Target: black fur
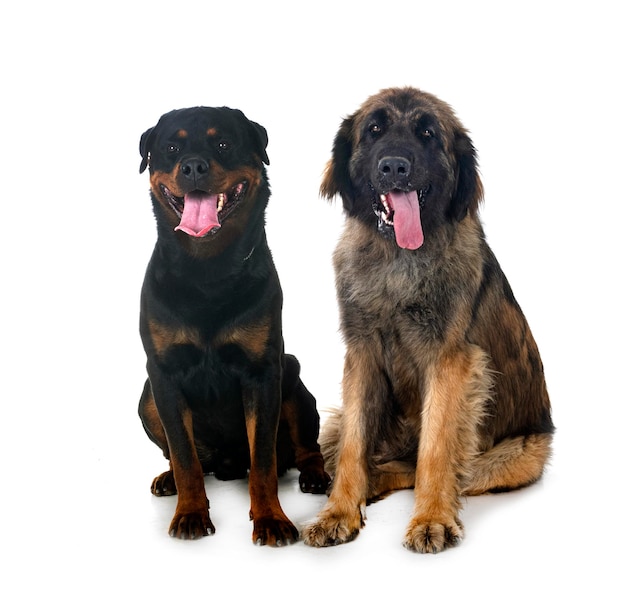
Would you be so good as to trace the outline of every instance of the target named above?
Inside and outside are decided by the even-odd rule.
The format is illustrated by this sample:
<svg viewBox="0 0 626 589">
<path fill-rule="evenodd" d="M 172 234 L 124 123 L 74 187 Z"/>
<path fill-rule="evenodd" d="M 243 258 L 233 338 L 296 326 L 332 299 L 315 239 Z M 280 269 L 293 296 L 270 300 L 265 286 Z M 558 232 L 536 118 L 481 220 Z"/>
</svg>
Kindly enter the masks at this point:
<svg viewBox="0 0 626 589">
<path fill-rule="evenodd" d="M 170 469 L 155 479 L 151 490 L 157 495 L 179 494 L 178 506 L 169 533 L 174 536 L 192 539 L 215 531 L 208 514 L 203 475 L 213 472 L 217 478 L 228 479 L 250 476 L 251 516 L 254 521 L 253 541 L 263 544 L 285 545 L 297 539 L 297 531 L 281 510 L 276 493 L 276 475 L 296 465 L 301 470 L 300 481 L 302 491 L 323 493 L 329 483 L 317 442 L 319 419 L 314 399 L 300 379 L 296 357 L 284 354 L 281 323 L 282 291 L 266 238 L 264 216 L 270 193 L 264 164 L 268 164 L 266 130 L 234 109 L 198 107 L 169 112 L 140 138 L 141 170 L 150 169 L 151 196 L 159 235 L 142 288 L 140 330 L 147 357 L 148 377 L 140 403 L 140 415 L 147 433 L 170 461 Z M 217 225 L 200 238 L 177 229 L 189 194 L 206 199 L 222 194 L 226 200 Z"/>
</svg>

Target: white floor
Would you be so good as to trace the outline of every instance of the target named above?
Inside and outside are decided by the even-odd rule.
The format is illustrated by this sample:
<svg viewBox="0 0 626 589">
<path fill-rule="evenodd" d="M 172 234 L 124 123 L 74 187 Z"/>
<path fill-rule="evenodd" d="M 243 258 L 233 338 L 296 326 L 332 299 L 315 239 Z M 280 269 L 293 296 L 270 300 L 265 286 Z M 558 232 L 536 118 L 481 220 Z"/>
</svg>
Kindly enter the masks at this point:
<svg viewBox="0 0 626 589">
<path fill-rule="evenodd" d="M 94 3 L 63 0 L 8 4 L 3 10 L 1 139 L 2 195 L 0 318 L 0 441 L 2 450 L 0 587 L 160 587 L 246 584 L 263 587 L 480 586 L 484 588 L 625 587 L 623 486 L 625 385 L 624 240 L 625 90 L 621 75 L 626 47 L 617 3 L 528 0 L 521 5 L 487 2 L 334 2 L 319 0 L 313 5 L 266 2 L 147 1 Z M 339 402 L 343 350 L 337 327 L 331 257 L 341 226 L 341 209 L 318 198 L 319 182 L 340 120 L 381 87 L 409 84 L 431 91 L 452 104 L 474 139 L 487 196 L 481 212 L 489 239 L 531 324 L 543 356 L 557 429 L 552 465 L 539 485 L 513 494 L 468 499 L 462 512 L 467 536 L 460 546 L 435 556 L 411 554 L 400 545 L 413 500 L 407 490 L 368 508 L 367 526 L 353 544 L 320 550 L 298 544 L 276 550 L 252 545 L 246 484 L 206 481 L 216 535 L 197 541 L 176 541 L 166 535 L 176 499 L 151 497 L 149 483 L 167 464 L 144 434 L 136 412 L 146 364 L 137 331 L 139 288 L 155 238 L 146 174 L 139 176 L 138 138 L 166 110 L 195 104 L 236 106 L 268 129 L 272 198 L 267 216 L 268 234 L 285 293 L 284 330 L 287 350 L 299 356 L 305 381 L 323 409 Z M 294 474 L 281 481 L 280 496 L 285 511 L 298 526 L 316 514 L 325 499 L 299 493 Z"/>
<path fill-rule="evenodd" d="M 604 434 L 609 445 L 611 433 L 588 427 L 588 441 L 584 432 L 585 411 L 573 412 L 571 420 L 560 410 L 556 417 L 560 426 L 553 463 L 543 480 L 533 487 L 513 493 L 466 499 L 462 516 L 467 536 L 459 546 L 434 556 L 410 553 L 401 546 L 404 527 L 411 513 L 412 491 L 399 492 L 368 508 L 366 526 L 354 543 L 318 550 L 299 543 L 280 549 L 252 545 L 246 481 L 222 482 L 207 477 L 206 483 L 216 535 L 195 541 L 175 540 L 166 535 L 176 498 L 154 498 L 148 489 L 152 478 L 167 466 L 156 447 L 145 437 L 131 401 L 132 391 L 107 396 L 102 388 L 92 384 L 79 396 L 61 393 L 57 399 L 35 405 L 17 416 L 6 451 L 3 520 L 6 545 L 3 568 L 13 587 L 37 587 L 54 580 L 68 587 L 147 586 L 220 582 L 256 583 L 265 586 L 316 587 L 346 581 L 367 586 L 383 583 L 436 583 L 446 587 L 475 581 L 486 587 L 542 587 L 590 584 L 595 587 L 619 587 L 622 579 L 617 569 L 622 549 L 619 473 L 600 437 Z M 284 510 L 299 527 L 323 506 L 324 497 L 301 494 L 297 486 L 297 475 L 293 471 L 281 480 L 279 494 Z"/>
</svg>

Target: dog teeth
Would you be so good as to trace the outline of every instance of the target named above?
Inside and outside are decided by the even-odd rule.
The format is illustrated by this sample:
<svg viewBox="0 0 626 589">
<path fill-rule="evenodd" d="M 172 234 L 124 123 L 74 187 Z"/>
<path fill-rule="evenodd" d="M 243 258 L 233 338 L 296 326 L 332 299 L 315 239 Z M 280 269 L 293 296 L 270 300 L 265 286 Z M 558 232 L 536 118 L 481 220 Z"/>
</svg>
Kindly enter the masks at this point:
<svg viewBox="0 0 626 589">
<path fill-rule="evenodd" d="M 218 212 L 219 213 L 223 210 L 226 198 L 224 193 L 222 193 L 218 195 L 217 213 Z"/>
<path fill-rule="evenodd" d="M 380 216 L 383 221 L 388 225 L 393 226 L 393 221 L 390 219 L 391 211 L 390 207 L 388 203 L 388 200 L 385 194 L 380 194 L 380 200 L 383 206 L 384 211 L 380 211 Z"/>
</svg>

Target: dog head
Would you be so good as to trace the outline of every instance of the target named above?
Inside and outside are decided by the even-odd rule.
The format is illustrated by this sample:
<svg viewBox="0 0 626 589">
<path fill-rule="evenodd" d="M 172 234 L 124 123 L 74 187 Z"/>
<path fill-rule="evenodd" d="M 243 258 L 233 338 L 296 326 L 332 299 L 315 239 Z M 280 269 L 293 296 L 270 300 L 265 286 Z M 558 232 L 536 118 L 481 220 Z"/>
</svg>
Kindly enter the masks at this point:
<svg viewBox="0 0 626 589">
<path fill-rule="evenodd" d="M 461 221 L 468 214 L 475 215 L 482 196 L 482 187 L 478 173 L 475 150 L 467 133 L 448 105 L 432 95 L 413 88 L 391 88 L 371 97 L 353 114 L 343 121 L 335 138 L 332 154 L 322 181 L 321 194 L 329 199 L 340 194 L 347 215 L 357 218 L 387 237 L 394 238 L 401 248 L 418 249 L 433 231 L 445 223 Z"/>
<path fill-rule="evenodd" d="M 260 185 L 266 182 L 264 164 L 270 164 L 266 151 L 268 139 L 265 129 L 260 125 L 247 119 L 241 111 L 224 107 L 194 107 L 172 111 L 163 115 L 156 125 L 142 134 L 139 148 L 141 157 L 140 174 L 149 167 L 151 192 L 153 198 L 158 224 L 168 231 L 176 231 L 197 240 L 210 239 L 229 225 L 244 224 L 254 208 L 265 209 L 269 191 L 264 202 L 256 203 Z"/>
</svg>

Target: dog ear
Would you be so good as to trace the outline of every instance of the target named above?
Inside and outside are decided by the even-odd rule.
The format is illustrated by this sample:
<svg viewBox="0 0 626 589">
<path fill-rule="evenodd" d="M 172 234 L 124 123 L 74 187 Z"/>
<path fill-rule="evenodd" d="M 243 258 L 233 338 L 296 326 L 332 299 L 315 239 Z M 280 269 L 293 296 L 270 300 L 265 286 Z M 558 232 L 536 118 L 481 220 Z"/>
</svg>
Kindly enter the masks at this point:
<svg viewBox="0 0 626 589">
<path fill-rule="evenodd" d="M 252 135 L 253 141 L 257 146 L 257 150 L 262 160 L 266 165 L 270 164 L 266 149 L 268 145 L 268 135 L 266 129 L 261 125 L 255 122 L 250 121 L 253 129 Z"/>
<path fill-rule="evenodd" d="M 142 159 L 139 170 L 140 174 L 144 172 L 148 165 L 149 161 L 150 150 L 152 145 L 151 141 L 154 128 L 154 126 L 144 132 L 141 137 L 140 142 L 139 149 Z"/>
<path fill-rule="evenodd" d="M 465 131 L 455 133 L 454 149 L 457 163 L 456 186 L 450 203 L 449 214 L 455 220 L 460 221 L 468 214 L 475 215 L 483 198 L 483 187 L 479 175 L 476 153 L 471 140 Z"/>
<path fill-rule="evenodd" d="M 352 154 L 352 138 L 354 119 L 352 116 L 343 121 L 336 135 L 333 146 L 331 159 L 329 160 L 324 173 L 320 189 L 320 194 L 326 198 L 331 199 L 338 193 L 344 201 L 344 205 L 353 200 L 354 188 L 351 180 L 349 167 Z"/>
</svg>

